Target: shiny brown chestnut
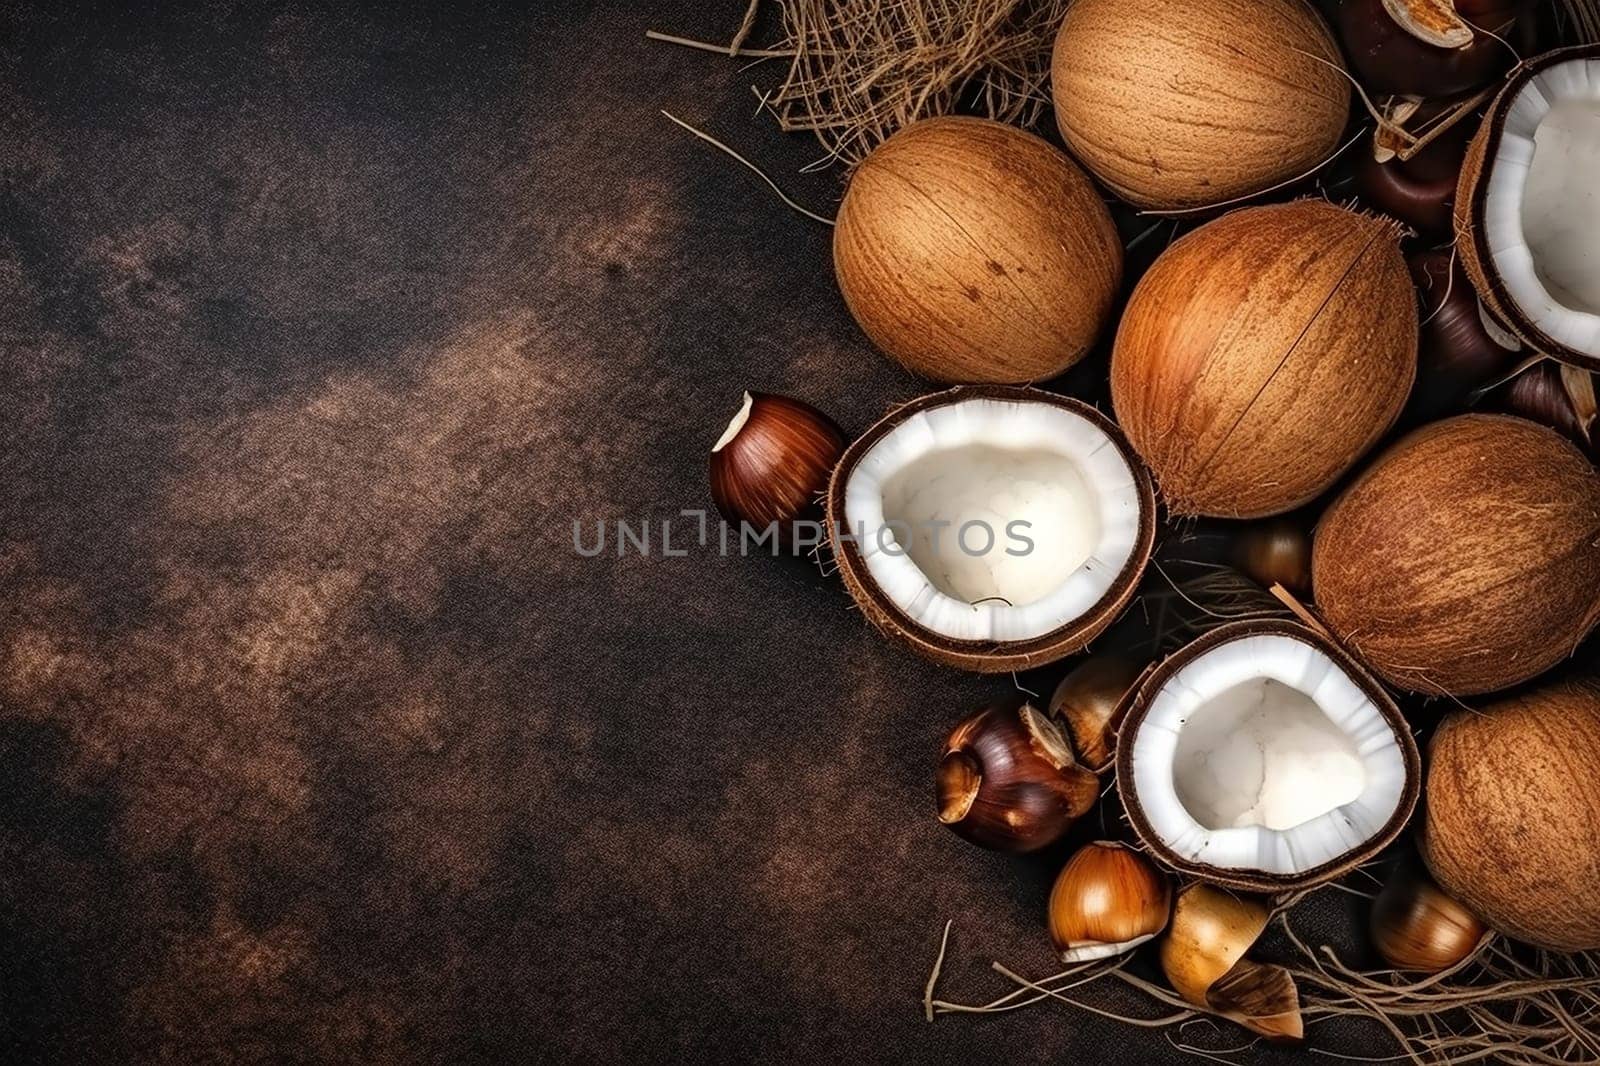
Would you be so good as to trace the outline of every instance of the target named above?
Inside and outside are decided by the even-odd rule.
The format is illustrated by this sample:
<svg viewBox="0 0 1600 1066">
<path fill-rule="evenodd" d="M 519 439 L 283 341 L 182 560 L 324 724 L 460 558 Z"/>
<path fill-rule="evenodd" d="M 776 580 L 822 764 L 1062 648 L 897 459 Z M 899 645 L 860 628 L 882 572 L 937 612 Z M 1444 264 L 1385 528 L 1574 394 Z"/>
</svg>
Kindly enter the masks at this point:
<svg viewBox="0 0 1600 1066">
<path fill-rule="evenodd" d="M 826 415 L 800 400 L 773 394 L 745 392 L 742 405 L 710 452 L 709 471 L 712 497 L 719 511 L 730 523 L 744 522 L 761 529 L 778 522 L 780 528 L 813 509 L 846 445 L 841 431 Z"/>
<path fill-rule="evenodd" d="M 1235 568 L 1267 589 L 1278 583 L 1299 596 L 1309 596 L 1311 588 L 1311 537 L 1301 524 L 1285 517 L 1250 524 L 1235 540 L 1232 553 Z"/>
<path fill-rule="evenodd" d="M 1055 842 L 1090 808 L 1100 792 L 1097 776 L 1076 762 L 1067 739 L 1049 717 L 1018 695 L 988 707 L 959 723 L 948 739 L 936 775 L 937 812 L 940 821 L 964 839 L 984 847 L 1009 852 L 1031 852 Z"/>
<path fill-rule="evenodd" d="M 1091 657 L 1072 669 L 1057 685 L 1050 702 L 1050 716 L 1066 728 L 1077 758 L 1083 766 L 1097 773 L 1110 769 L 1114 758 L 1115 734 L 1122 713 L 1126 708 L 1125 697 L 1143 672 L 1144 666 L 1132 660 L 1108 653 Z"/>
<path fill-rule="evenodd" d="M 1358 150 L 1354 173 L 1357 192 L 1380 211 L 1424 233 L 1446 234 L 1451 228 L 1454 197 L 1461 166 L 1474 124 L 1463 119 L 1444 131 L 1408 159 L 1391 158 L 1381 163 L 1375 150 Z"/>
<path fill-rule="evenodd" d="M 1393 0 L 1339 0 L 1333 20 L 1355 72 L 1368 93 L 1434 97 L 1455 95 L 1484 87 L 1516 62 L 1516 54 L 1496 37 L 1505 37 L 1528 5 L 1525 0 Z"/>
<path fill-rule="evenodd" d="M 1433 973 L 1449 968 L 1469 956 L 1487 931 L 1482 921 L 1437 886 L 1413 860 L 1402 864 L 1386 881 L 1374 903 L 1370 925 L 1374 943 L 1381 956 L 1395 969 Z"/>
<path fill-rule="evenodd" d="M 1597 410 L 1597 391 L 1595 375 L 1589 371 L 1544 360 L 1524 370 L 1505 387 L 1497 405 L 1503 410 L 1551 427 L 1569 438 L 1592 458 L 1600 454 L 1600 438 L 1596 432 Z"/>
<path fill-rule="evenodd" d="M 1156 937 L 1168 924 L 1173 892 L 1168 877 L 1144 856 L 1120 843 L 1100 841 L 1085 845 L 1068 860 L 1056 879 L 1048 901 L 1047 919 L 1050 935 L 1063 962 L 1071 964 L 1123 954 Z"/>
<path fill-rule="evenodd" d="M 1417 380 L 1401 422 L 1413 426 L 1464 410 L 1473 392 L 1490 384 L 1513 369 L 1522 354 L 1499 344 L 1487 329 L 1473 287 L 1450 247 L 1415 253 L 1407 261 L 1419 293 L 1421 330 Z"/>
</svg>

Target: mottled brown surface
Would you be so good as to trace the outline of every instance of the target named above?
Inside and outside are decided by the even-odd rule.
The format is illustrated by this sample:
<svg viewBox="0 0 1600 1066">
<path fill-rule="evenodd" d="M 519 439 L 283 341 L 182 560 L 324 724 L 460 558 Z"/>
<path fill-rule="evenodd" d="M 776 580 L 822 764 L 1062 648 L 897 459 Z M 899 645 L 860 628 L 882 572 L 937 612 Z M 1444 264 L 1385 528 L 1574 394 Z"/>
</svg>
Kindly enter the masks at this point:
<svg viewBox="0 0 1600 1066">
<path fill-rule="evenodd" d="M 1165 1038 L 1058 1011 L 923 1023 L 920 994 L 943 920 L 957 920 L 945 992 L 974 999 L 1003 989 L 988 960 L 1050 972 L 1043 903 L 1060 852 L 1016 862 L 968 848 L 931 818 L 930 769 L 945 727 L 1009 683 L 940 672 L 871 634 L 838 586 L 801 560 L 577 558 L 572 519 L 663 517 L 706 502 L 704 453 L 748 386 L 805 395 L 856 433 L 919 386 L 863 345 L 831 283 L 827 231 L 784 210 L 756 182 L 655 113 L 665 105 L 738 141 L 817 205 L 837 194 L 831 178 L 796 176 L 814 146 L 770 134 L 735 63 L 643 42 L 647 25 L 725 37 L 740 13 L 573 4 L 393 6 L 219 3 L 179 9 L 8 7 L 0 20 L 0 1052 L 10 1061 L 856 1060 L 1177 1061 Z"/>
<path fill-rule="evenodd" d="M 1600 882 L 1600 852 L 1593 844 L 1600 832 L 1600 685 L 1589 680 L 1544 685 L 1486 706 L 1480 714 L 1453 713 L 1438 730 L 1431 745 L 1430 806 L 1421 839 L 1424 857 L 1440 885 L 1496 930 L 1559 951 L 1600 950 L 1600 902 L 1591 889 Z"/>
</svg>

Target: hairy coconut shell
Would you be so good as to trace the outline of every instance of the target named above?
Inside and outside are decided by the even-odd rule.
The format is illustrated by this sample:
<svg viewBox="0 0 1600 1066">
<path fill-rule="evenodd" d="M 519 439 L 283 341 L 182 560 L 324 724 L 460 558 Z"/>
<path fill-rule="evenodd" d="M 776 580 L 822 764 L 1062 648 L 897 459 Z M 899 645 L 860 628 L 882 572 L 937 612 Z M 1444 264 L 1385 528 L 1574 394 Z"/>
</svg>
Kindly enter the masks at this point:
<svg viewBox="0 0 1600 1066">
<path fill-rule="evenodd" d="M 1176 513 L 1232 517 L 1259 517 L 1289 511 L 1322 493 L 1391 427 L 1404 405 L 1416 372 L 1418 331 L 1415 295 L 1393 224 L 1316 199 L 1233 211 L 1182 238 L 1160 256 L 1132 293 L 1116 338 L 1110 375 L 1116 416 L 1134 447 L 1150 466 L 1170 509 Z"/>
<path fill-rule="evenodd" d="M 1390 683 L 1414 691 L 1457 696 L 1495 691 L 1537 676 L 1571 654 L 1600 617 L 1600 476 L 1574 445 L 1549 428 L 1510 416 L 1472 414 L 1431 424 L 1402 439 L 1378 458 L 1329 508 L 1316 531 L 1313 553 L 1313 593 L 1325 621 L 1345 645 Z"/>
<path fill-rule="evenodd" d="M 1091 406 L 1069 398 L 1037 390 L 1000 386 L 967 386 L 923 396 L 893 410 L 848 447 L 834 469 L 826 497 L 828 531 L 834 558 L 847 591 L 865 616 L 875 627 L 919 654 L 941 664 L 984 673 L 1024 670 L 1047 664 L 1083 650 L 1117 619 L 1134 597 L 1154 546 L 1156 525 L 1154 491 L 1147 474 L 1114 422 Z M 1089 611 L 1058 629 L 1029 640 L 1006 642 L 961 640 L 939 634 L 910 619 L 875 585 L 859 545 L 847 533 L 845 497 L 851 472 L 871 447 L 903 421 L 931 408 L 977 397 L 992 397 L 1015 401 L 1050 403 L 1070 409 L 1103 430 L 1122 452 L 1132 472 L 1140 503 L 1140 525 L 1133 553 L 1105 596 Z"/>
<path fill-rule="evenodd" d="M 1589 678 L 1548 685 L 1494 703 L 1483 709 L 1453 713 L 1442 723 L 1431 742 L 1427 808 L 1422 843 L 1423 858 L 1442 888 L 1501 933 L 1547 948 L 1563 951 L 1600 949 L 1600 727 L 1600 684 Z"/>
<path fill-rule="evenodd" d="M 1546 334 L 1513 300 L 1497 271 L 1489 247 L 1484 215 L 1488 189 L 1487 162 L 1498 154 L 1506 116 L 1529 81 L 1549 67 L 1574 60 L 1600 58 L 1600 43 L 1557 49 L 1523 62 L 1506 82 L 1490 106 L 1464 157 L 1455 198 L 1453 221 L 1459 260 L 1488 312 L 1527 345 L 1558 360 L 1592 371 L 1600 371 L 1600 358 L 1570 348 Z"/>
<path fill-rule="evenodd" d="M 1301 0 L 1075 0 L 1066 13 L 1053 53 L 1052 90 L 1058 126 L 1071 151 L 1120 197 L 1140 207 L 1173 210 L 1200 209 L 1259 193 L 1314 169 L 1337 146 L 1347 121 L 1350 93 L 1337 46 L 1314 8 Z"/>
<path fill-rule="evenodd" d="M 837 217 L 833 243 L 836 278 L 850 310 L 875 345 L 913 372 L 943 382 L 1027 383 L 1054 377 L 1084 356 L 1107 325 L 1121 280 L 1122 245 L 1105 203 L 1086 176 L 1065 154 L 1037 137 L 1001 123 L 963 116 L 920 121 L 899 131 L 872 152 L 855 171 Z"/>
</svg>

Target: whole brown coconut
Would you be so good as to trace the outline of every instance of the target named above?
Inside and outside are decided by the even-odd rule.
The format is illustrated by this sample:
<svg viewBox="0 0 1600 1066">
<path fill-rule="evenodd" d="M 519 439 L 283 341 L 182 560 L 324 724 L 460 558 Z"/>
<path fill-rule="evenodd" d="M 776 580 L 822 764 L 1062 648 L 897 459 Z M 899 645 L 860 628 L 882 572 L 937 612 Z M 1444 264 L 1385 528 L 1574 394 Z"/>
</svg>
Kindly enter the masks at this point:
<svg viewBox="0 0 1600 1066">
<path fill-rule="evenodd" d="M 1026 383 L 1053 377 L 1081 359 L 1108 322 L 1121 277 L 1122 247 L 1107 207 L 1087 177 L 1066 155 L 1039 138 L 998 122 L 962 117 L 925 120 L 902 129 L 873 151 L 855 171 L 837 217 L 833 243 L 836 278 L 852 314 L 874 343 L 914 373 L 950 383 Z"/>
<path fill-rule="evenodd" d="M 1415 297 L 1394 225 L 1317 199 L 1237 210 L 1185 236 L 1160 256 L 1132 293 L 1116 338 L 1111 369 L 1112 400 L 1123 431 L 1151 469 L 1173 513 L 1258 518 L 1290 510 L 1323 492 L 1389 429 L 1402 409 L 1415 376 L 1418 329 Z"/>
<path fill-rule="evenodd" d="M 1563 951 L 1600 949 L 1600 721 L 1600 683 L 1587 679 L 1553 684 L 1502 700 L 1480 711 L 1456 711 L 1443 722 L 1432 740 L 1422 851 L 1427 864 L 1442 888 L 1500 932 L 1542 947 Z"/>
<path fill-rule="evenodd" d="M 1120 197 L 1140 207 L 1170 210 L 1200 209 L 1258 193 L 1312 170 L 1336 148 L 1347 120 L 1350 92 L 1336 44 L 1313 6 L 1300 0 L 1075 0 L 1066 13 L 1053 52 L 1052 93 L 1060 132 L 1075 155 Z"/>
<path fill-rule="evenodd" d="M 1406 437 L 1382 454 L 1328 509 L 1315 534 L 1312 567 L 1315 600 L 1325 620 L 1342 642 L 1390 683 L 1414 691 L 1458 696 L 1495 691 L 1535 677 L 1571 654 L 1600 617 L 1600 476 L 1575 446 L 1554 431 L 1517 417 L 1473 414 L 1430 424 Z"/>
</svg>

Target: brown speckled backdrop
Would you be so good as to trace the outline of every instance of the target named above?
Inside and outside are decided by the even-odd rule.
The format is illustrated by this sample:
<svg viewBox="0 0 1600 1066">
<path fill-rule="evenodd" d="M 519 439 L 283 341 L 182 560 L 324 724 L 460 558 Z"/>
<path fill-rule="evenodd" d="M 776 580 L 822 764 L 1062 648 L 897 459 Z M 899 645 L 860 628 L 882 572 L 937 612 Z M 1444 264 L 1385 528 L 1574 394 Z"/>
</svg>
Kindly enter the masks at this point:
<svg viewBox="0 0 1600 1066">
<path fill-rule="evenodd" d="M 1059 1010 L 924 1023 L 920 995 L 944 919 L 957 920 L 943 993 L 974 999 L 1005 989 L 988 961 L 1049 973 L 1039 913 L 1059 852 L 1019 862 L 967 848 L 930 818 L 929 765 L 947 725 L 1010 682 L 957 675 L 914 660 L 870 634 L 839 588 L 804 560 L 577 557 L 572 519 L 658 518 L 705 503 L 704 454 L 747 386 L 807 396 L 855 432 L 920 386 L 866 348 L 833 287 L 826 229 L 786 211 L 746 173 L 662 119 L 663 105 L 734 140 L 811 202 L 829 208 L 837 179 L 795 173 L 817 150 L 758 119 L 740 64 L 644 41 L 647 27 L 725 39 L 744 5 L 222 3 L 5 6 L 0 22 L 0 1053 L 6 1061 L 254 1060 L 1181 1061 L 1168 1039 Z"/>
</svg>

